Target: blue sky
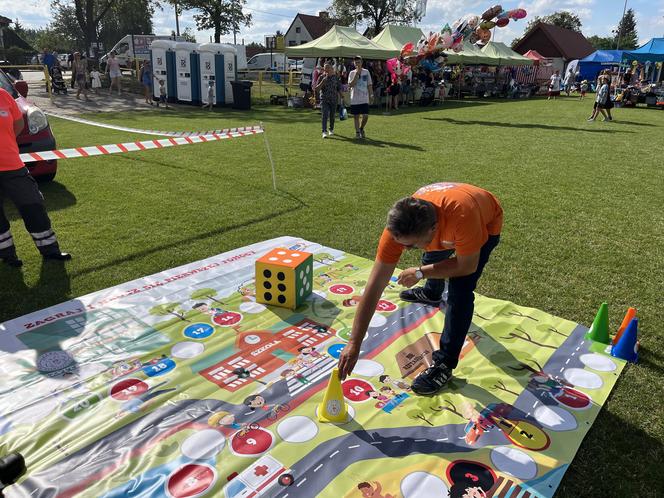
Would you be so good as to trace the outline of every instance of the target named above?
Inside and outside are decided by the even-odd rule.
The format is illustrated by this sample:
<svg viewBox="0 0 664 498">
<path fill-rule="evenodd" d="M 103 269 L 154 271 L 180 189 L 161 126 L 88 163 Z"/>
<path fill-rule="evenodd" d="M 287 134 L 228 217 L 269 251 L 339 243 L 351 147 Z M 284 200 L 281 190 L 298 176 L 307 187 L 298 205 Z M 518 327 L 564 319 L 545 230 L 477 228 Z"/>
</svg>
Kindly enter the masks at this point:
<svg viewBox="0 0 664 498">
<path fill-rule="evenodd" d="M 525 20 L 510 23 L 506 28 L 496 30 L 495 40 L 508 43 L 522 34 L 528 19 L 536 15 L 546 15 L 559 10 L 570 10 L 582 18 L 584 35 L 609 36 L 622 15 L 624 0 L 532 0 L 528 1 L 505 1 L 500 4 L 506 9 L 521 7 L 527 10 L 528 16 Z M 242 30 L 238 37 L 238 43 L 242 38 L 247 43 L 254 41 L 263 41 L 265 35 L 273 34 L 277 29 L 286 31 L 296 13 L 316 14 L 330 5 L 330 0 L 281 0 L 276 7 L 272 0 L 247 0 L 247 7 L 254 17 L 253 25 Z M 426 14 L 419 26 L 425 31 L 436 31 L 447 22 L 451 23 L 463 15 L 469 13 L 480 13 L 498 0 L 429 0 Z M 50 2 L 46 0 L 0 0 L 0 15 L 19 20 L 25 27 L 40 27 L 48 24 L 50 16 Z M 626 4 L 636 12 L 639 41 L 644 42 L 655 36 L 664 36 L 664 0 L 628 0 Z M 175 25 L 173 9 L 165 9 L 154 14 L 155 34 L 169 34 Z M 198 42 L 209 41 L 211 32 L 197 31 L 193 19 L 193 13 L 186 11 L 180 21 L 181 30 L 189 26 L 195 31 Z M 232 36 L 221 41 L 232 41 Z"/>
</svg>

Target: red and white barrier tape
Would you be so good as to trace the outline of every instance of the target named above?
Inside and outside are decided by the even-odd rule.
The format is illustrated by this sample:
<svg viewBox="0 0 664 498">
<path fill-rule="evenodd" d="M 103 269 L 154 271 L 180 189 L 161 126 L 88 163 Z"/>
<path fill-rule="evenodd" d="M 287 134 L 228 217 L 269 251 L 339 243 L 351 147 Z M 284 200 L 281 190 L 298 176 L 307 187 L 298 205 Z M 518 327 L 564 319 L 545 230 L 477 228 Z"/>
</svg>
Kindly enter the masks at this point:
<svg viewBox="0 0 664 498">
<path fill-rule="evenodd" d="M 103 123 L 98 122 L 76 117 L 63 115 L 51 112 L 47 112 L 46 114 L 53 117 L 92 126 L 115 130 L 147 135 L 180 137 L 185 136 L 196 136 L 232 133 L 237 132 L 249 132 L 255 129 L 259 129 L 259 126 L 239 127 L 215 130 L 201 131 L 166 131 L 139 129 Z"/>
<path fill-rule="evenodd" d="M 20 154 L 21 160 L 25 163 L 48 160 L 66 159 L 122 153 L 139 151 L 208 142 L 264 133 L 262 126 L 253 126 L 242 130 L 230 131 L 223 133 L 212 133 L 201 135 L 174 137 L 162 139 L 93 146 Z"/>
</svg>

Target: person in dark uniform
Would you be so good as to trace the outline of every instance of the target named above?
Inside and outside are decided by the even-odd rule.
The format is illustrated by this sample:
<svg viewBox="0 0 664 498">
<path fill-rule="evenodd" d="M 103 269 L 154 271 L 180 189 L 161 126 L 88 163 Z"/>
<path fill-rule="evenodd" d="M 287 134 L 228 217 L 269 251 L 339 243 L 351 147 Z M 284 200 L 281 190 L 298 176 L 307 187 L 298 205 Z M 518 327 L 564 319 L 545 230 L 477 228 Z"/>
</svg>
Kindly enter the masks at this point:
<svg viewBox="0 0 664 498">
<path fill-rule="evenodd" d="M 36 182 L 20 158 L 16 137 L 24 128 L 24 119 L 12 95 L 0 87 L 0 261 L 14 267 L 22 267 L 22 262 L 17 256 L 8 220 L 4 212 L 3 206 L 5 197 L 13 201 L 44 260 L 58 260 L 63 261 L 71 259 L 71 255 L 60 251 L 56 236 L 45 208 L 43 196 L 39 190 Z"/>
</svg>

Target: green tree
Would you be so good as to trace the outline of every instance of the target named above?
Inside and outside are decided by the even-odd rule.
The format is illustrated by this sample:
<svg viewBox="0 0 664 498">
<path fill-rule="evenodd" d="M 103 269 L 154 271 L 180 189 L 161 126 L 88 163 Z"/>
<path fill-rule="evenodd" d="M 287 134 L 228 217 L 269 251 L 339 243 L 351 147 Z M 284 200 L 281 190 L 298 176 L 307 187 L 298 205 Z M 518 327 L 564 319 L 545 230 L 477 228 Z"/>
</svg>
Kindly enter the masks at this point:
<svg viewBox="0 0 664 498">
<path fill-rule="evenodd" d="M 185 41 L 195 43 L 196 41 L 196 37 L 194 32 L 192 28 L 187 26 L 183 32 L 181 32 L 180 37 Z"/>
<path fill-rule="evenodd" d="M 377 34 L 388 24 L 407 24 L 412 23 L 415 18 L 415 0 L 405 0 L 403 10 L 398 12 L 397 4 L 403 3 L 398 0 L 333 0 L 332 4 L 329 10 L 332 17 L 338 20 L 338 24 L 351 26 L 355 25 L 359 22 L 365 22 L 368 26 L 368 36 L 371 37 Z"/>
<path fill-rule="evenodd" d="M 153 30 L 152 18 L 155 11 L 154 3 L 147 0 L 116 0 L 100 23 L 98 40 L 103 43 L 105 51 L 108 51 L 124 36 L 128 34 L 151 34 Z"/>
<path fill-rule="evenodd" d="M 14 22 L 14 28 L 13 28 L 16 34 L 22 37 L 23 37 L 25 31 L 22 25 L 20 24 L 19 19 L 16 19 Z"/>
<path fill-rule="evenodd" d="M 204 289 L 199 289 L 193 292 L 190 296 L 192 300 L 202 300 L 207 299 L 223 305 L 225 304 L 221 301 L 215 299 L 216 294 L 217 296 L 217 291 L 211 288 L 202 288 Z"/>
<path fill-rule="evenodd" d="M 421 409 L 413 409 L 406 413 L 407 417 L 414 420 L 418 420 L 426 422 L 429 426 L 433 426 L 433 424 L 427 419 L 428 413 Z"/>
<path fill-rule="evenodd" d="M 165 316 L 172 315 L 183 321 L 191 321 L 185 318 L 184 311 L 180 308 L 180 304 L 175 302 L 167 303 L 153 307 L 149 311 L 150 314 L 160 316 Z"/>
<path fill-rule="evenodd" d="M 70 24 L 70 20 L 73 20 L 77 26 L 77 33 L 72 35 L 79 39 L 78 41 L 87 52 L 91 43 L 97 41 L 102 21 L 112 8 L 117 2 L 117 0 L 53 0 L 52 7 L 54 14 L 54 20 L 52 27 L 59 30 L 66 29 L 65 26 Z"/>
<path fill-rule="evenodd" d="M 501 379 L 493 377 L 483 377 L 480 381 L 480 385 L 484 388 L 490 390 L 497 390 L 506 392 L 514 395 L 518 397 L 519 393 L 509 389 Z"/>
<path fill-rule="evenodd" d="M 198 12 L 194 15 L 194 19 L 199 30 L 213 30 L 214 34 L 214 42 L 219 43 L 222 35 L 240 31 L 241 26 L 250 26 L 252 21 L 252 15 L 243 13 L 243 7 L 246 3 L 246 0 L 184 0 L 180 3 L 184 9 L 190 9 Z"/>
<path fill-rule="evenodd" d="M 612 37 L 603 37 L 595 35 L 586 38 L 596 50 L 609 50 L 615 48 L 615 39 Z"/>
<path fill-rule="evenodd" d="M 509 333 L 505 336 L 499 338 L 509 341 L 513 341 L 522 340 L 526 342 L 530 343 L 536 346 L 544 348 L 556 349 L 556 346 L 545 344 L 537 341 L 532 338 L 530 334 L 521 328 L 516 326 L 515 330 Z"/>
<path fill-rule="evenodd" d="M 634 11 L 630 8 L 625 13 L 618 25 L 617 29 L 614 31 L 615 35 L 614 41 L 616 49 L 632 50 L 638 47 L 638 36 L 636 28 L 636 21 Z"/>
</svg>

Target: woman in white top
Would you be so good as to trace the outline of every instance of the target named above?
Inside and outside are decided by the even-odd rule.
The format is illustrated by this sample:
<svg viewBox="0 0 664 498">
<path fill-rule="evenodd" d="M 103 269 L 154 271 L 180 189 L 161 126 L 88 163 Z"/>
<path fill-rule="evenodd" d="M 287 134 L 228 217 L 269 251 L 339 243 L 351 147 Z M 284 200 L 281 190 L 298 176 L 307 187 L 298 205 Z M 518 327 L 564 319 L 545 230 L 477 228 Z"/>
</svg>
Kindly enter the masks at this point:
<svg viewBox="0 0 664 498">
<path fill-rule="evenodd" d="M 109 76 L 111 81 L 109 89 L 109 96 L 112 92 L 114 84 L 118 91 L 118 95 L 121 95 L 121 77 L 122 75 L 119 62 L 116 58 L 116 53 L 112 51 L 106 65 L 106 72 Z"/>
<path fill-rule="evenodd" d="M 554 101 L 560 94 L 561 77 L 557 69 L 554 74 L 551 76 L 548 91 L 549 89 L 548 97 L 547 101 L 553 97 Z"/>
</svg>

